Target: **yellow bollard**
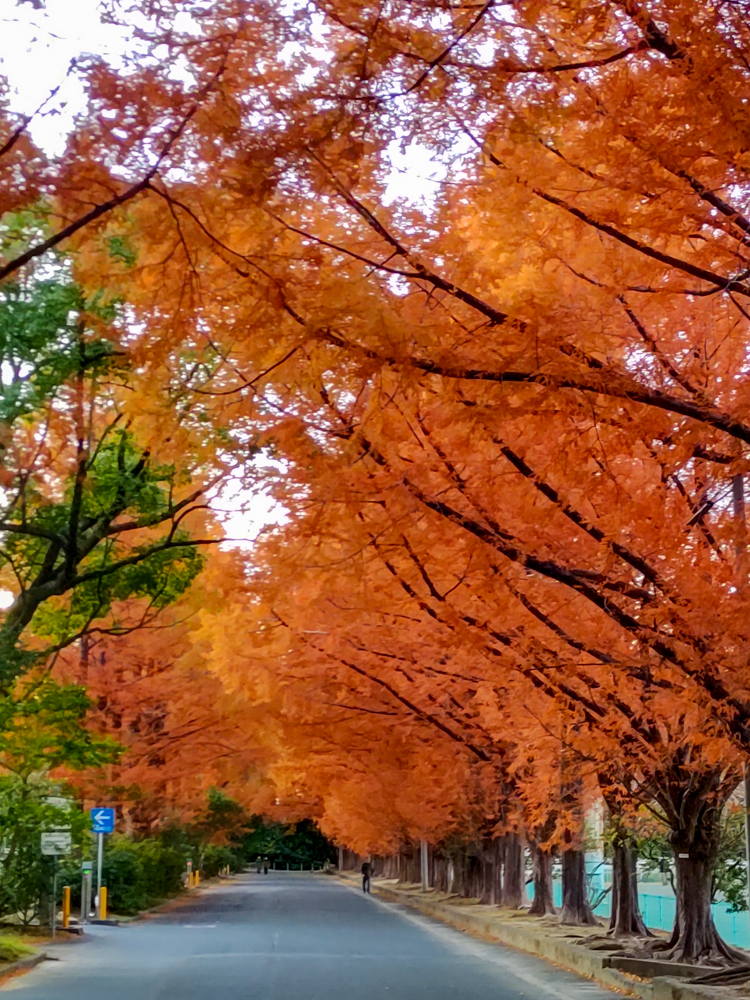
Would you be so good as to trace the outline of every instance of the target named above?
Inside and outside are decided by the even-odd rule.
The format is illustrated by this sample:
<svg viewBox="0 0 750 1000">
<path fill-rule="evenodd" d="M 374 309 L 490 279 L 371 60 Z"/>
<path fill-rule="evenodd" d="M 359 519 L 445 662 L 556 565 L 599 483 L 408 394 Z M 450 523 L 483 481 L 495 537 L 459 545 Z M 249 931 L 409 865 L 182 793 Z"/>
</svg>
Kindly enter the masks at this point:
<svg viewBox="0 0 750 1000">
<path fill-rule="evenodd" d="M 195 875 L 195 883 L 196 887 L 200 885 L 200 870 L 196 870 Z"/>
<path fill-rule="evenodd" d="M 192 889 L 194 886 L 194 875 L 192 871 L 191 870 L 188 874 L 188 889 Z"/>
<path fill-rule="evenodd" d="M 67 929 L 69 926 L 71 903 L 71 890 L 70 886 L 64 886 L 62 896 L 62 925 L 63 929 Z"/>
<path fill-rule="evenodd" d="M 108 891 L 106 886 L 102 886 L 100 890 L 100 910 L 99 919 L 104 920 L 107 918 L 108 899 Z"/>
</svg>

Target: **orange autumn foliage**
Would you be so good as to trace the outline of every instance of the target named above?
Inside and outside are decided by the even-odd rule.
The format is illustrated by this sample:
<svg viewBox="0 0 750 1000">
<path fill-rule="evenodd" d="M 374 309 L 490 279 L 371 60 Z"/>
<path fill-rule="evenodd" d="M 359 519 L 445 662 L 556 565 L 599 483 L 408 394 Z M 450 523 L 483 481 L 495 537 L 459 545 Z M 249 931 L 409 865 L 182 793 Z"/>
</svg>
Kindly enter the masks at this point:
<svg viewBox="0 0 750 1000">
<path fill-rule="evenodd" d="M 127 344 L 141 375 L 131 409 L 169 428 L 170 440 L 234 468 L 239 484 L 272 492 L 289 519 L 249 555 L 247 588 L 202 615 L 197 637 L 216 676 L 263 716 L 262 734 L 281 801 L 316 812 L 326 829 L 360 848 L 388 848 L 402 838 L 557 824 L 553 840 L 580 838 L 579 808 L 600 790 L 621 808 L 644 796 L 660 803 L 680 844 L 687 810 L 709 830 L 750 749 L 750 694 L 746 528 L 742 508 L 750 429 L 747 363 L 750 334 L 747 234 L 749 83 L 743 52 L 750 30 L 738 5 L 536 0 L 512 6 L 329 1 L 301 10 L 220 1 L 183 31 L 182 4 L 151 6 L 154 50 L 169 56 L 124 78 L 97 66 L 89 73 L 91 107 L 54 180 L 54 201 L 82 283 L 123 294 L 136 321 Z M 418 197 L 394 199 L 390 187 L 400 146 L 421 152 L 438 178 Z M 129 264 L 111 252 L 111 238 L 125 239 L 136 258 Z M 170 71 L 182 59 L 192 72 L 182 88 Z M 686 955 L 714 947 L 682 937 Z M 565 773 L 577 762 L 576 789 Z M 113 144 L 113 121 L 126 137 Z"/>
</svg>

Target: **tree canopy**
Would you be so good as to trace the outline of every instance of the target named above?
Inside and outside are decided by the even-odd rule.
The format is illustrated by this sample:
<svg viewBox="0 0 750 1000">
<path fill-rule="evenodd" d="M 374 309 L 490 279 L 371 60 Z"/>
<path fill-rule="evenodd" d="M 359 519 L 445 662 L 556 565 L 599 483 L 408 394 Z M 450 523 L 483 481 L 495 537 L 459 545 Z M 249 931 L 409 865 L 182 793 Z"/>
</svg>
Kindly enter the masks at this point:
<svg viewBox="0 0 750 1000">
<path fill-rule="evenodd" d="M 173 679 L 148 722 L 117 676 L 77 677 L 99 689 L 100 725 L 129 717 L 131 750 L 170 767 L 159 741 L 180 740 L 170 706 L 186 703 L 210 746 L 227 745 L 227 782 L 286 818 L 317 817 L 324 832 L 360 852 L 389 852 L 410 841 L 526 836 L 541 865 L 557 849 L 570 876 L 582 855 L 585 809 L 604 800 L 622 851 L 635 810 L 657 812 L 676 852 L 678 913 L 672 957 L 735 960 L 713 929 L 708 905 L 723 813 L 750 753 L 748 544 L 744 494 L 750 436 L 747 366 L 750 319 L 747 15 L 741 5 L 667 0 L 575 0 L 363 2 L 165 4 L 110 0 L 107 17 L 139 30 L 125 70 L 93 58 L 79 64 L 89 101 L 57 160 L 33 149 L 26 122 L 4 112 L 0 204 L 5 214 L 0 315 L 2 442 L 6 461 L 5 572 L 17 596 L 1 625 L 8 686 L 24 667 L 16 648 L 66 647 L 95 628 L 106 660 L 127 662 L 133 692 L 168 664 Z M 269 494 L 287 518 L 250 547 L 203 559 L 198 548 L 222 537 L 215 520 L 227 475 L 243 499 Z M 173 602 L 190 613 L 148 651 L 149 634 L 117 637 Z M 562 919 L 588 920 L 585 902 L 567 895 Z M 411 189 L 397 193 L 398 165 L 406 163 Z"/>
</svg>

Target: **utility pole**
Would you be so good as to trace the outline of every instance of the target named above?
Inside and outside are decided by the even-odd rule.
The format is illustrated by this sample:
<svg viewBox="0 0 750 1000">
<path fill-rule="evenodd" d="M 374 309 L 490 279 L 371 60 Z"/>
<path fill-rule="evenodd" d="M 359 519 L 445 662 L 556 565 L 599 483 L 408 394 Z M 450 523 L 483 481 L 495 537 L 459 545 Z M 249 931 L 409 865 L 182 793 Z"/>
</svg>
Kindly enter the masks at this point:
<svg viewBox="0 0 750 1000">
<path fill-rule="evenodd" d="M 57 890 L 58 868 L 58 857 L 56 853 L 53 857 L 53 875 L 52 896 L 51 919 L 51 935 L 54 939 L 56 935 L 57 911 Z"/>
<path fill-rule="evenodd" d="M 429 846 L 426 840 L 421 840 L 420 845 L 420 859 L 421 875 L 422 889 L 425 891 L 430 888 L 429 883 Z"/>
<path fill-rule="evenodd" d="M 80 918 L 81 924 L 88 923 L 90 918 L 91 902 L 92 874 L 93 863 L 89 861 L 83 861 L 81 865 L 82 873 L 81 906 L 81 914 Z"/>
<path fill-rule="evenodd" d="M 747 585 L 747 530 L 744 491 L 744 478 L 742 474 L 735 474 L 732 478 L 732 487 L 733 509 L 736 527 L 735 536 L 735 550 L 737 561 L 738 588 L 744 592 Z M 750 772 L 746 761 L 743 766 L 743 777 L 746 873 L 748 908 L 750 914 Z"/>
</svg>

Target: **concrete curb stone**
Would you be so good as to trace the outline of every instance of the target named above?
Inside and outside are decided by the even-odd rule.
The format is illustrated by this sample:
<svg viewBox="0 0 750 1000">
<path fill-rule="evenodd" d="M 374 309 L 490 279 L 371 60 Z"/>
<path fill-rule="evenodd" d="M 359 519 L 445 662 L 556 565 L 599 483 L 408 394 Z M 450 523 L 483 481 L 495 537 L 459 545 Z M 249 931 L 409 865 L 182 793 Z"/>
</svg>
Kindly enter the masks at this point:
<svg viewBox="0 0 750 1000">
<path fill-rule="evenodd" d="M 51 957 L 46 952 L 42 951 L 35 955 L 29 956 L 4 965 L 0 964 L 0 978 L 12 973 L 20 971 L 27 971 Z"/>
</svg>

